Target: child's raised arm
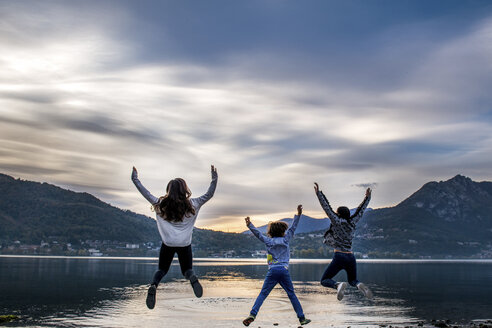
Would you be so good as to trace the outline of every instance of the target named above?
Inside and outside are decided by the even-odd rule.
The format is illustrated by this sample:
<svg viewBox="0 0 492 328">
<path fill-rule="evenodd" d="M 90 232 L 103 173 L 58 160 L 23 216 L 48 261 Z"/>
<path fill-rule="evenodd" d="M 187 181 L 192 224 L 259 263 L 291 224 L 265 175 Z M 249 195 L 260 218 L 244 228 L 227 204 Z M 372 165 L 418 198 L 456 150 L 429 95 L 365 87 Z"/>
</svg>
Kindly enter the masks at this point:
<svg viewBox="0 0 492 328">
<path fill-rule="evenodd" d="M 364 213 L 364 212 L 367 207 L 369 203 L 371 198 L 372 190 L 369 188 L 367 188 L 364 200 L 362 202 L 359 206 L 356 211 L 352 217 L 352 221 L 356 224 L 362 217 Z"/>
<path fill-rule="evenodd" d="M 249 217 L 246 217 L 245 220 L 247 226 L 254 235 L 261 241 L 267 245 L 269 245 L 272 243 L 272 239 L 262 234 L 251 222 Z"/>
<path fill-rule="evenodd" d="M 287 231 L 284 237 L 284 240 L 288 243 L 291 238 L 292 238 L 294 234 L 300 219 L 300 216 L 301 218 L 303 208 L 302 205 L 298 205 L 297 210 L 297 215 L 294 216 L 294 219 L 292 224 Z"/>
<path fill-rule="evenodd" d="M 315 181 L 315 185 L 314 189 L 320 203 L 320 204 L 330 220 L 334 222 L 340 219 L 339 218 L 338 215 L 334 212 L 325 196 L 322 191 L 319 190 L 319 186 Z"/>
<path fill-rule="evenodd" d="M 149 201 L 152 205 L 156 204 L 160 200 L 154 196 L 143 186 L 138 178 L 138 174 L 137 170 L 134 166 L 133 168 L 131 178 L 138 191 L 140 192 L 143 197 Z"/>
</svg>

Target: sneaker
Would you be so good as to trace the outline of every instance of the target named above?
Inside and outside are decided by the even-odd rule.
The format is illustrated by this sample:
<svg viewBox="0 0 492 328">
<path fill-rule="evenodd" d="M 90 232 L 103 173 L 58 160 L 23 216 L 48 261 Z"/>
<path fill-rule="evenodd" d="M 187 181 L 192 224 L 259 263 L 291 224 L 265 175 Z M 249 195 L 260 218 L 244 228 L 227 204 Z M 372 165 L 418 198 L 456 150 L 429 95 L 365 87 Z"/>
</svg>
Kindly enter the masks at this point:
<svg viewBox="0 0 492 328">
<path fill-rule="evenodd" d="M 357 287 L 368 299 L 372 299 L 373 295 L 372 291 L 363 283 L 359 283 L 358 285 L 357 283 Z"/>
<path fill-rule="evenodd" d="M 195 295 L 198 298 L 202 297 L 203 293 L 203 289 L 200 283 L 195 275 L 193 274 L 189 279 Z"/>
<path fill-rule="evenodd" d="M 255 320 L 255 316 L 250 314 L 247 318 L 243 320 L 243 324 L 246 326 L 248 326 Z"/>
<path fill-rule="evenodd" d="M 149 309 L 153 309 L 155 307 L 156 299 L 156 291 L 157 287 L 155 285 L 151 285 L 148 290 L 147 298 L 146 300 L 146 304 Z"/>
<path fill-rule="evenodd" d="M 305 325 L 310 323 L 311 321 L 310 319 L 306 319 L 304 316 L 304 318 L 300 318 L 299 321 L 301 325 Z"/>
<path fill-rule="evenodd" d="M 340 302 L 342 300 L 344 296 L 344 292 L 347 286 L 347 284 L 346 282 L 342 282 L 337 284 L 337 298 Z"/>
</svg>

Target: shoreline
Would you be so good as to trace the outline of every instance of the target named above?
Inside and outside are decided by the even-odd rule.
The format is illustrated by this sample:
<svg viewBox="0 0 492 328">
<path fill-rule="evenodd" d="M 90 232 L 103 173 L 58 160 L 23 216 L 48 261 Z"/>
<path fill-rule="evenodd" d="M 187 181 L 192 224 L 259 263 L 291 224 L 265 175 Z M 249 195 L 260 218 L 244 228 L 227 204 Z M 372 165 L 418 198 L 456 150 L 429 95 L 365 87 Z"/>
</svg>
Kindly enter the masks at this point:
<svg viewBox="0 0 492 328">
<path fill-rule="evenodd" d="M 22 255 L 0 254 L 0 258 L 33 258 L 56 259 L 73 259 L 106 260 L 140 260 L 144 261 L 153 260 L 157 261 L 159 257 L 141 257 L 119 256 L 75 256 L 53 255 Z M 357 263 L 464 263 L 492 263 L 492 259 L 474 259 L 464 258 L 462 259 L 357 259 Z M 197 257 L 192 260 L 199 262 L 236 262 L 241 263 L 266 264 L 265 258 L 217 258 L 213 257 L 205 258 L 201 258 Z M 331 262 L 331 258 L 321 258 L 317 259 L 307 258 L 291 258 L 289 262 L 293 264 L 300 263 L 327 263 Z M 177 261 L 176 257 L 173 261 Z"/>
</svg>

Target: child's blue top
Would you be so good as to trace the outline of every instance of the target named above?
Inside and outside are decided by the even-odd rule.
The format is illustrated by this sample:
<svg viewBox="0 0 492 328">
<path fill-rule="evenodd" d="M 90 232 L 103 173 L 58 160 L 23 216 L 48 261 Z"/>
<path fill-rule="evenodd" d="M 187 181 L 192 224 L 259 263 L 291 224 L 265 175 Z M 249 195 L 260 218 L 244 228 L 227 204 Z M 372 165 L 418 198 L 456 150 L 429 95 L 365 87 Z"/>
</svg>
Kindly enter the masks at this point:
<svg viewBox="0 0 492 328">
<path fill-rule="evenodd" d="M 266 244 L 268 256 L 267 257 L 269 268 L 276 266 L 283 266 L 288 268 L 290 256 L 290 250 L 289 243 L 294 234 L 300 219 L 300 215 L 295 215 L 293 222 L 283 237 L 275 237 L 273 238 L 263 235 L 251 222 L 248 226 L 251 232 L 261 241 Z"/>
</svg>

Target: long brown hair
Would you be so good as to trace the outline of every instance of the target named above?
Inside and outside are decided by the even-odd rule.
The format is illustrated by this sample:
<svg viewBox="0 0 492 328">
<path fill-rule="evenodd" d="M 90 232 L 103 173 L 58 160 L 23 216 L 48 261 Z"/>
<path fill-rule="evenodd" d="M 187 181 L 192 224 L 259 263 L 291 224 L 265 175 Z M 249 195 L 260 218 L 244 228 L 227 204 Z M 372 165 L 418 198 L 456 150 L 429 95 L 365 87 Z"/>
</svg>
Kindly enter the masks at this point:
<svg viewBox="0 0 492 328">
<path fill-rule="evenodd" d="M 179 222 L 183 221 L 184 217 L 189 217 L 195 214 L 195 210 L 191 204 L 189 197 L 192 195 L 184 179 L 177 178 L 170 181 L 169 182 L 166 189 L 167 194 L 164 196 L 159 198 L 159 202 L 153 206 L 156 213 L 164 219 L 171 222 Z"/>
</svg>

